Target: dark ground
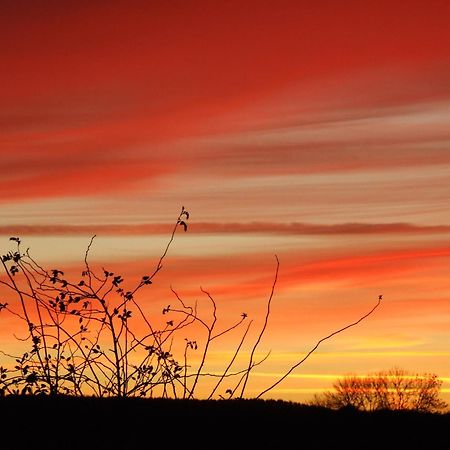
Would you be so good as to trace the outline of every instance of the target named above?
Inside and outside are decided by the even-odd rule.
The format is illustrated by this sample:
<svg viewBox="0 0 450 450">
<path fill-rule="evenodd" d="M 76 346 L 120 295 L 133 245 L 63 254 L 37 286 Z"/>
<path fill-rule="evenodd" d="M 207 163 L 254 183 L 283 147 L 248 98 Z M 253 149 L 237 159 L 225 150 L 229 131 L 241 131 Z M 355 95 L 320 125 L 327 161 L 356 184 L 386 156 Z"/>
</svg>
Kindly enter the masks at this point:
<svg viewBox="0 0 450 450">
<path fill-rule="evenodd" d="M 195 449 L 349 449 L 368 450 L 409 449 L 450 449 L 450 414 L 438 415 L 387 411 L 372 413 L 361 413 L 351 410 L 332 411 L 321 408 L 279 401 L 234 400 L 228 401 L 203 401 L 72 398 L 30 397 L 0 397 L 0 450 L 45 449 L 109 450 L 120 449 L 178 449 L 182 450 Z"/>
</svg>

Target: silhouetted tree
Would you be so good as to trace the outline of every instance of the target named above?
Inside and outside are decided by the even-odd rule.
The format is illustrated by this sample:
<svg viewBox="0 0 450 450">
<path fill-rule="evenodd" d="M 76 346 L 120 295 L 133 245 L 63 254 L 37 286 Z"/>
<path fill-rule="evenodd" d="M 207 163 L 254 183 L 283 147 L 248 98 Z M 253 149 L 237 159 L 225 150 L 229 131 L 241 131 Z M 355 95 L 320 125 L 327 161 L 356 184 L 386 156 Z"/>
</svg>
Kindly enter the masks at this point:
<svg viewBox="0 0 450 450">
<path fill-rule="evenodd" d="M 315 397 L 312 403 L 334 409 L 346 407 L 353 407 L 359 410 L 370 411 L 385 409 L 394 410 L 411 410 L 425 412 L 438 412 L 447 407 L 446 403 L 440 399 L 440 392 L 442 381 L 434 374 L 413 374 L 399 368 L 395 368 L 388 371 L 383 371 L 367 376 L 348 376 L 337 380 L 333 386 L 334 390 Z"/>
</svg>

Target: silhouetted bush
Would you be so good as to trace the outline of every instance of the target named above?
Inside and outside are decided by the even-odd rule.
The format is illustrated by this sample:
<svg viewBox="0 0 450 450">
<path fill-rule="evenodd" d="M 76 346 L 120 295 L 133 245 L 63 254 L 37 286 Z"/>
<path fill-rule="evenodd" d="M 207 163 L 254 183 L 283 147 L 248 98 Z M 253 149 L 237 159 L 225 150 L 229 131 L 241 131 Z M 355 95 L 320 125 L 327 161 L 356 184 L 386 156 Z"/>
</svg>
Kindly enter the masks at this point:
<svg viewBox="0 0 450 450">
<path fill-rule="evenodd" d="M 255 360 L 255 354 L 269 321 L 270 309 L 278 277 L 279 263 L 277 256 L 274 280 L 266 304 L 265 320 L 248 355 L 248 364 L 241 370 L 233 370 L 236 359 L 242 348 L 252 323 L 244 312 L 227 328 L 217 331 L 218 313 L 216 302 L 210 293 L 201 289 L 211 310 L 201 316 L 196 304 L 188 304 L 172 289 L 176 303 L 162 307 L 162 315 L 167 317 L 162 328 L 146 315 L 138 300 L 141 291 L 150 287 L 163 267 L 163 262 L 173 242 L 177 230 L 181 228 L 186 232 L 188 228 L 189 212 L 183 207 L 177 219 L 167 244 L 153 271 L 142 276 L 136 285 L 128 286 L 122 274 L 114 273 L 107 269 L 93 270 L 89 263 L 89 253 L 95 237 L 90 240 L 85 253 L 84 267 L 79 277 L 72 279 L 59 269 L 46 269 L 32 257 L 29 249 L 23 252 L 21 238 L 10 237 L 16 248 L 0 257 L 5 276 L 0 283 L 16 296 L 16 301 L 0 302 L 0 311 L 9 313 L 25 325 L 25 337 L 19 339 L 29 346 L 21 355 L 14 355 L 1 351 L 14 361 L 13 366 L 0 367 L 0 395 L 35 394 L 110 397 L 153 397 L 194 399 L 201 379 L 208 377 L 216 380 L 207 398 L 219 397 L 224 398 L 245 397 L 247 383 L 253 368 L 265 360 Z M 210 374 L 204 371 L 211 344 L 241 325 L 244 329 L 234 351 L 221 373 Z M 377 304 L 366 314 L 356 321 L 320 339 L 314 347 L 279 379 L 259 394 L 257 398 L 273 389 L 314 352 L 322 342 L 345 330 L 358 324 L 376 310 L 382 300 L 380 295 Z M 189 329 L 205 329 L 206 339 L 202 341 L 186 338 Z M 189 363 L 193 351 L 199 354 L 197 366 Z M 184 347 L 175 354 L 174 338 L 182 342 Z M 227 379 L 227 389 L 223 389 L 223 381 Z"/>
</svg>

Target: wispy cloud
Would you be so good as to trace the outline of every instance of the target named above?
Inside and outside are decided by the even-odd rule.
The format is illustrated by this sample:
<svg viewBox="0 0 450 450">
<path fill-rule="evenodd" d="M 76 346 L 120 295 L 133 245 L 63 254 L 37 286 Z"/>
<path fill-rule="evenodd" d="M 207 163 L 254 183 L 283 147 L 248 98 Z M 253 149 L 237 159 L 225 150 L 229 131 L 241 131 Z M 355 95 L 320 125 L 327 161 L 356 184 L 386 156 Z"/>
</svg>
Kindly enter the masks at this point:
<svg viewBox="0 0 450 450">
<path fill-rule="evenodd" d="M 410 234 L 425 234 L 450 233 L 450 225 L 418 225 L 407 223 L 355 223 L 333 224 L 313 224 L 296 222 L 288 223 L 254 222 L 244 223 L 230 222 L 218 223 L 194 222 L 189 227 L 190 233 L 197 234 L 212 234 L 216 235 L 227 234 L 262 234 L 319 236 L 334 235 Z M 156 235 L 167 234 L 173 228 L 173 224 L 165 223 L 149 223 L 145 224 L 59 225 L 16 225 L 0 226 L 0 235 L 42 235 L 46 236 L 57 235 L 84 235 L 88 234 L 111 235 Z"/>
<path fill-rule="evenodd" d="M 252 176 L 270 174 L 304 174 L 362 170 L 381 170 L 401 167 L 450 164 L 449 150 L 450 134 L 448 124 L 450 120 L 450 104 L 445 97 L 439 101 L 421 103 L 411 99 L 410 103 L 379 107 L 368 105 L 356 107 L 342 103 L 328 109 L 317 105 L 311 100 L 310 109 L 320 108 L 321 112 L 309 117 L 307 112 L 302 112 L 289 102 L 272 109 L 268 106 L 263 124 L 257 122 L 249 123 L 247 129 L 230 131 L 200 138 L 191 142 L 193 155 L 199 158 L 199 163 L 218 169 L 229 175 L 245 173 Z M 264 104 L 259 107 L 264 110 Z"/>
<path fill-rule="evenodd" d="M 0 202 L 96 195 L 100 192 L 120 192 L 135 188 L 136 181 L 157 182 L 168 173 L 183 176 L 188 170 L 200 175 L 211 174 L 218 176 L 305 173 L 449 163 L 448 140 L 448 67 L 441 60 L 447 61 L 448 28 L 438 8 L 414 6 L 410 11 L 401 10 L 402 22 L 385 21 L 385 10 L 354 4 L 340 8 L 339 13 L 346 21 L 335 21 L 335 10 L 311 5 L 306 9 L 288 1 L 283 7 L 240 5 L 238 15 L 232 4 L 184 6 L 177 15 L 167 6 L 149 4 L 141 9 L 119 3 L 105 10 L 101 5 L 77 5 L 62 9 L 57 5 L 45 14 L 38 9 L 7 8 L 1 19 L 2 60 L 5 66 L 0 85 L 0 163 L 3 171 L 0 186 Z M 360 26 L 370 14 L 372 28 Z M 124 164 L 124 155 L 135 160 L 131 165 Z M 419 40 L 417 32 L 426 25 L 426 32 Z M 59 17 L 64 26 L 58 26 L 52 15 Z M 380 40 L 379 30 L 382 25 L 384 40 Z M 394 6 L 388 6 L 391 19 Z M 316 29 L 314 20 L 323 25 Z"/>
</svg>

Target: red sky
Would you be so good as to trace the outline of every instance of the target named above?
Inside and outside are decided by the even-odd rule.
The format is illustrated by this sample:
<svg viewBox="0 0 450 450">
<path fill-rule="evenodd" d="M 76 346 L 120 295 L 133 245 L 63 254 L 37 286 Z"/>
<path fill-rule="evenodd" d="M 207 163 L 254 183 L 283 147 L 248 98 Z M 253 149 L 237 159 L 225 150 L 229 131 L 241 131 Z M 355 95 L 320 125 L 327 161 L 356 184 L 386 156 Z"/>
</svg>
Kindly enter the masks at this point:
<svg viewBox="0 0 450 450">
<path fill-rule="evenodd" d="M 277 1 L 218 2 L 100 1 L 59 2 L 5 1 L 0 11 L 0 195 L 2 248 L 8 248 L 8 236 L 20 234 L 45 261 L 71 265 L 81 260 L 90 234 L 98 233 L 94 256 L 139 274 L 139 265 L 156 260 L 182 204 L 191 212 L 189 233 L 178 236 L 157 292 L 170 298 L 169 283 L 193 299 L 202 284 L 232 311 L 245 310 L 257 318 L 270 287 L 276 253 L 282 262 L 273 318 L 265 346 L 281 356 L 263 370 L 279 372 L 323 335 L 360 316 L 382 292 L 387 300 L 371 320 L 332 342 L 297 372 L 299 376 L 273 395 L 296 399 L 311 391 L 309 375 L 329 375 L 387 369 L 393 365 L 450 377 L 450 282 L 450 26 L 450 4 L 446 1 Z"/>
</svg>

